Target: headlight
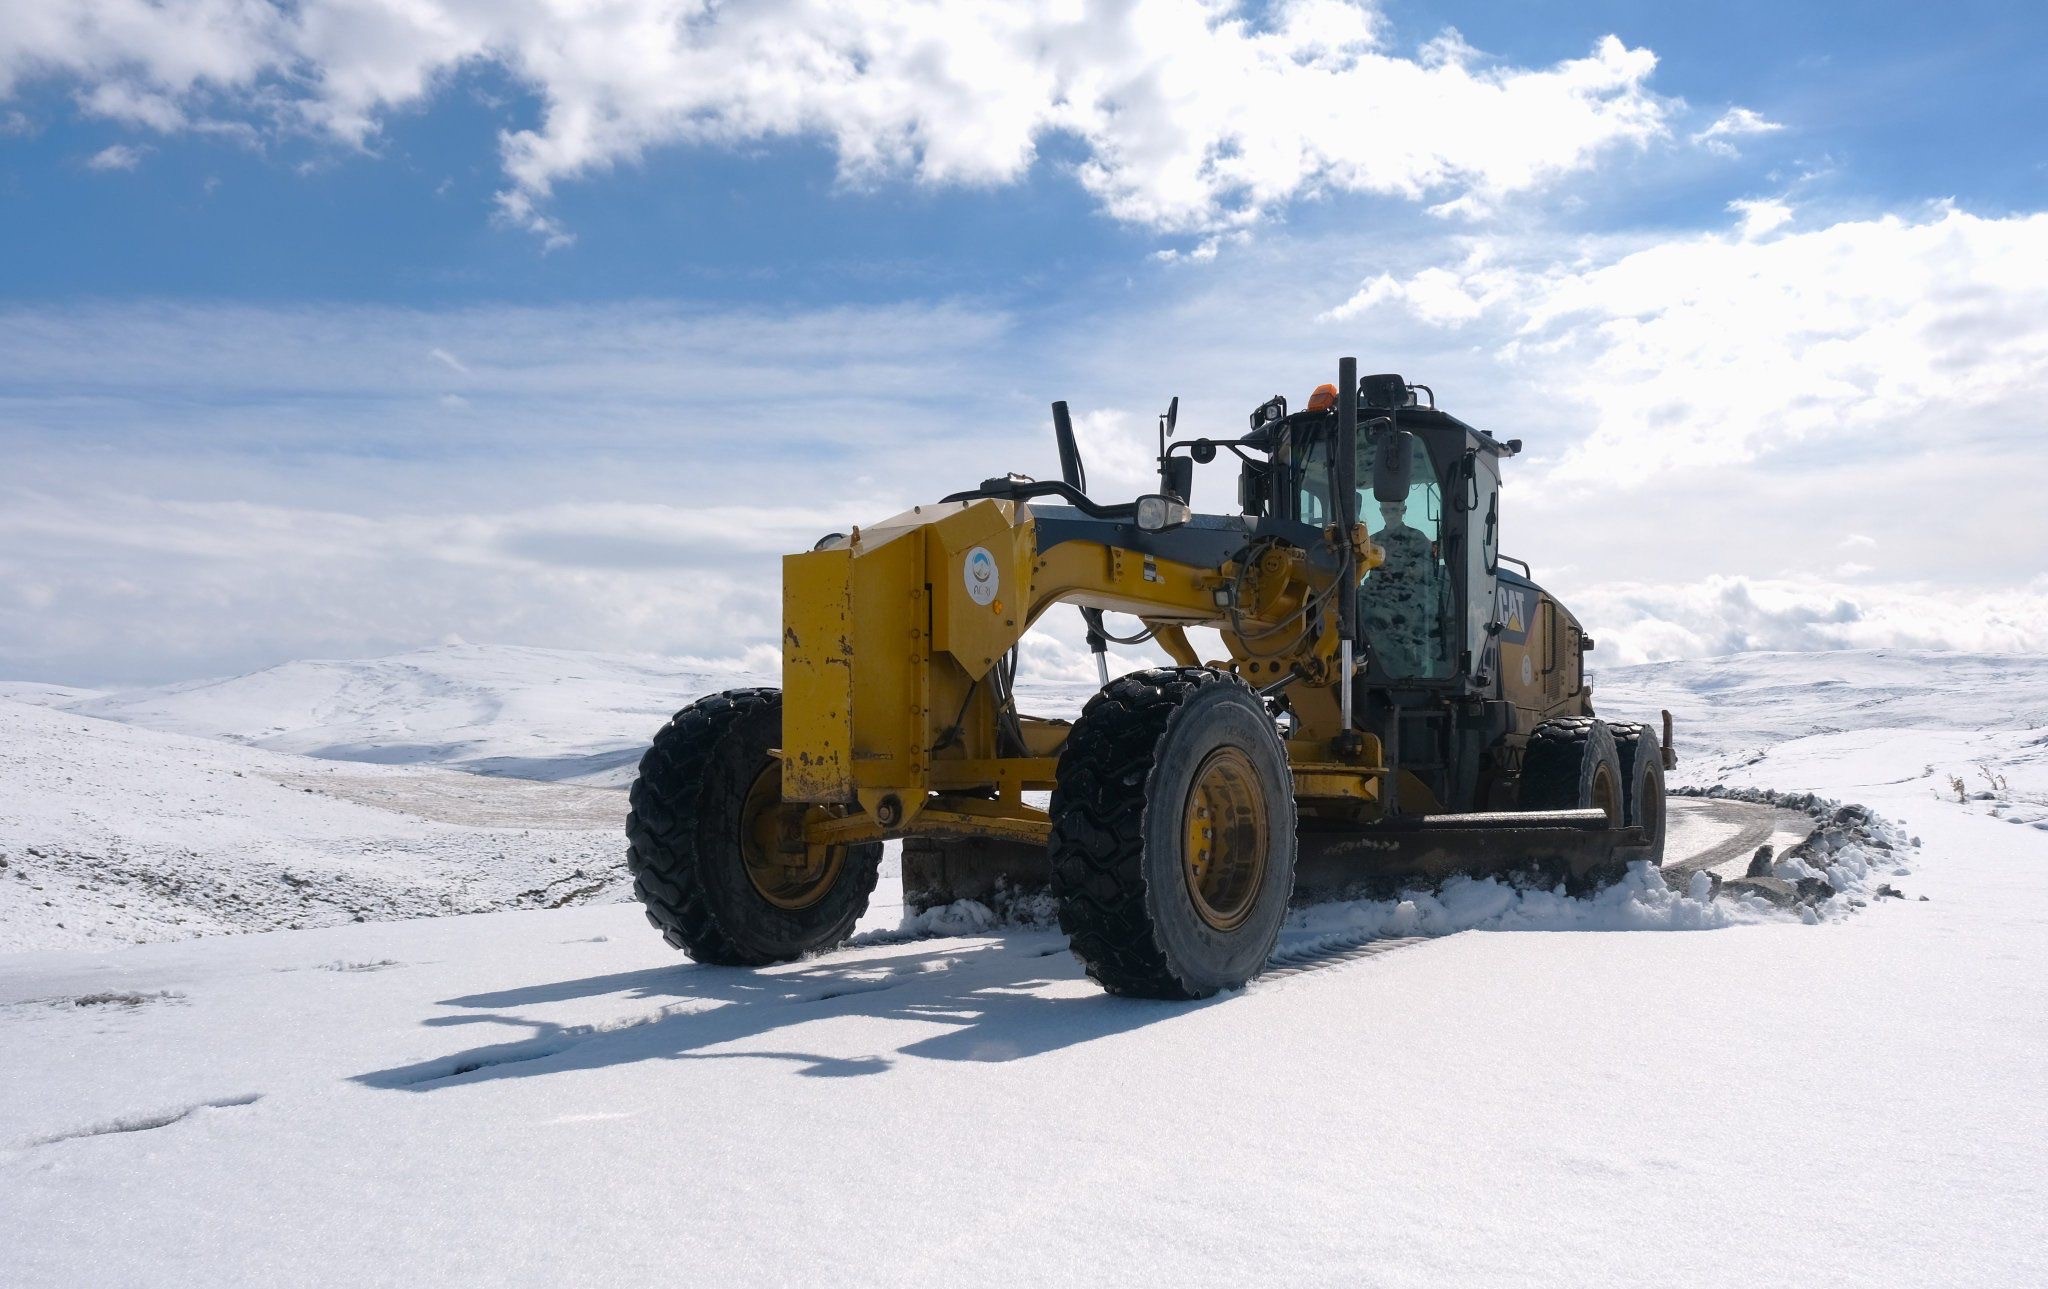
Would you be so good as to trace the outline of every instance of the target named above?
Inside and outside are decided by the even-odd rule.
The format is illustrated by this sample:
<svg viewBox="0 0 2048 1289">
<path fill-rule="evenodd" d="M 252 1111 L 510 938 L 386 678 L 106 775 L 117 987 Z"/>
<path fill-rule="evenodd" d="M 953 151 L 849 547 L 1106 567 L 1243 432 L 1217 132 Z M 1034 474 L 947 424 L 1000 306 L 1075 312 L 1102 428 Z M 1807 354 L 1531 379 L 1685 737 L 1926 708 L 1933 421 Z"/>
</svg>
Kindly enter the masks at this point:
<svg viewBox="0 0 2048 1289">
<path fill-rule="evenodd" d="M 1136 525 L 1143 531 L 1154 532 L 1185 524 L 1190 519 L 1190 510 L 1188 505 L 1174 498 L 1155 494 L 1140 497 L 1136 504 Z"/>
</svg>

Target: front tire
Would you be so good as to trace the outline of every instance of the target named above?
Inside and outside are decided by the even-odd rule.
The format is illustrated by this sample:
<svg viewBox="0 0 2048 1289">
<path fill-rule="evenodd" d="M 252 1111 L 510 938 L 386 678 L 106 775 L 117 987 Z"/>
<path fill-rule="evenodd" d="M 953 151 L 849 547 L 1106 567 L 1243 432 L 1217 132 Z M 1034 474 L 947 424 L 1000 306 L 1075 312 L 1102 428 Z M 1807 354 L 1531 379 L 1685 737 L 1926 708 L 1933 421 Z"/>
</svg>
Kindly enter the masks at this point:
<svg viewBox="0 0 2048 1289">
<path fill-rule="evenodd" d="M 1606 812 L 1610 829 L 1625 826 L 1626 794 L 1615 738 L 1607 724 L 1596 717 L 1555 718 L 1540 724 L 1531 734 L 1521 770 L 1520 805 L 1526 810 L 1598 808 Z M 1626 872 L 1626 860 L 1616 851 L 1593 861 L 1573 865 L 1568 886 L 1582 893 L 1595 891 L 1620 879 Z"/>
<path fill-rule="evenodd" d="M 1532 732 L 1523 762 L 1520 790 L 1521 807 L 1526 810 L 1599 808 L 1607 812 L 1612 827 L 1623 827 L 1625 820 L 1625 797 L 1622 772 L 1614 734 L 1603 720 L 1591 717 L 1567 717 L 1545 721 Z"/>
<path fill-rule="evenodd" d="M 1202 667 L 1137 672 L 1112 681 L 1088 703 L 1061 752 L 1052 802 L 1051 868 L 1061 925 L 1088 974 L 1112 994 L 1165 999 L 1197 999 L 1242 986 L 1263 969 L 1274 947 L 1292 890 L 1296 855 L 1296 813 L 1285 747 L 1257 695 L 1237 677 Z"/>
<path fill-rule="evenodd" d="M 787 843 L 809 814 L 825 808 L 784 805 L 781 798 L 780 761 L 770 752 L 782 744 L 782 697 L 778 690 L 757 687 L 710 695 L 682 710 L 659 732 L 642 760 L 630 794 L 628 865 L 648 919 L 671 945 L 703 964 L 754 966 L 789 960 L 842 942 L 863 912 L 877 879 L 882 847 L 879 842 L 812 848 Z"/>
</svg>

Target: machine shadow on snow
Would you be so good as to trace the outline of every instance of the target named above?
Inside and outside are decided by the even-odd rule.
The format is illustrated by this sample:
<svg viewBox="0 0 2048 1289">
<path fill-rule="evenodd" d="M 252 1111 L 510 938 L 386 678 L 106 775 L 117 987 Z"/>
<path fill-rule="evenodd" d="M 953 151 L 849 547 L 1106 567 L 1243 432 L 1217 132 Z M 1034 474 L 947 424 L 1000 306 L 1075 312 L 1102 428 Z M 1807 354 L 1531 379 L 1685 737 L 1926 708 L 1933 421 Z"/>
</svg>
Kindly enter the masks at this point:
<svg viewBox="0 0 2048 1289">
<path fill-rule="evenodd" d="M 1079 977 L 1080 969 L 1054 935 L 1030 933 L 987 944 L 953 945 L 889 959 L 812 964 L 781 972 L 683 965 L 550 982 L 444 1000 L 443 1005 L 467 1010 L 426 1018 L 432 1027 L 497 1026 L 526 1031 L 523 1037 L 354 1077 L 368 1087 L 420 1091 L 489 1079 L 533 1076 L 659 1060 L 762 1058 L 797 1062 L 806 1076 L 831 1077 L 885 1073 L 896 1057 L 997 1062 L 1022 1059 L 1180 1017 L 1200 1007 L 1095 995 L 1053 998 L 1032 992 L 1040 986 Z M 710 1051 L 819 1020 L 844 1016 L 951 1026 L 945 1033 L 923 1035 L 885 1054 L 849 1057 L 789 1049 Z M 610 996 L 657 1003 L 661 1009 L 598 1026 L 562 1024 L 518 1015 L 519 1008 Z"/>
</svg>

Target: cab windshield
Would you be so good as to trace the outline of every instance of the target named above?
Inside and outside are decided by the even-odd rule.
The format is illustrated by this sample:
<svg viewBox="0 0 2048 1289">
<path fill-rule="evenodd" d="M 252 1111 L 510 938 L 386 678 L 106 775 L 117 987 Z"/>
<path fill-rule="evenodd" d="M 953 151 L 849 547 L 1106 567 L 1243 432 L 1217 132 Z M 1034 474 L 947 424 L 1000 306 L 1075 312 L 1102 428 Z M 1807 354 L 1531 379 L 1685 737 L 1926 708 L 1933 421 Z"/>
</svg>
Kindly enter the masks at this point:
<svg viewBox="0 0 2048 1289">
<path fill-rule="evenodd" d="M 1355 513 L 1385 554 L 1385 563 L 1365 575 L 1360 587 L 1360 634 L 1386 674 L 1396 678 L 1444 678 L 1452 674 L 1451 580 L 1444 561 L 1443 500 L 1438 474 L 1422 437 L 1412 437 L 1411 484 L 1406 502 L 1377 503 L 1367 482 L 1358 492 Z M 1327 433 L 1309 441 L 1297 472 L 1297 514 L 1303 523 L 1325 525 L 1335 520 Z M 1361 428 L 1358 457 L 1362 474 L 1372 458 L 1370 432 Z"/>
</svg>

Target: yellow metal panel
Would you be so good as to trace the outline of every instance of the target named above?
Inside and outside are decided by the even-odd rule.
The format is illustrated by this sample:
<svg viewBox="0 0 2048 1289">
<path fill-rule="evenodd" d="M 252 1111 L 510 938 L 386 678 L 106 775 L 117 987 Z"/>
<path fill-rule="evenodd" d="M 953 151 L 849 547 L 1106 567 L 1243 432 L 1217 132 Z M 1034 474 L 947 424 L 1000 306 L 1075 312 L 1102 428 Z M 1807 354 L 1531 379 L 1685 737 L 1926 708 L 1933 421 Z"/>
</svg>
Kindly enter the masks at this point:
<svg viewBox="0 0 2048 1289">
<path fill-rule="evenodd" d="M 854 647 L 851 629 L 851 551 L 836 549 L 786 556 L 783 562 L 783 792 L 786 800 L 825 803 L 851 802 L 854 797 L 852 758 Z"/>
<path fill-rule="evenodd" d="M 1296 797 L 1306 799 L 1324 799 L 1345 798 L 1368 802 L 1377 801 L 1380 796 L 1379 782 L 1385 771 L 1361 770 L 1349 766 L 1333 765 L 1316 769 L 1295 768 L 1294 775 Z"/>
<path fill-rule="evenodd" d="M 1034 528 L 1028 521 L 1012 527 L 1013 506 L 984 499 L 940 518 L 929 526 L 928 571 L 933 593 L 933 648 L 952 654 L 970 679 L 980 679 L 1019 638 L 1028 603 Z"/>
<path fill-rule="evenodd" d="M 1019 803 L 990 802 L 969 798 L 940 798 L 905 825 L 905 831 L 997 838 L 1042 845 L 1050 840 L 1051 822 L 1047 812 Z"/>
<path fill-rule="evenodd" d="M 933 768 L 933 787 L 938 790 L 961 789 L 987 785 L 1012 785 L 1022 791 L 1050 790 L 1056 783 L 1057 756 L 943 760 L 936 762 Z"/>
<path fill-rule="evenodd" d="M 857 675 L 853 693 L 852 774 L 857 788 L 900 790 L 907 806 L 924 792 L 930 746 L 927 681 L 929 650 L 929 611 L 921 527 L 899 530 L 878 541 L 866 538 L 854 544 L 851 571 L 851 631 Z"/>
<path fill-rule="evenodd" d="M 1297 797 L 1303 799 L 1346 799 L 1374 803 L 1382 798 L 1382 783 L 1387 774 L 1382 747 L 1376 735 L 1363 732 L 1357 762 L 1328 760 L 1328 741 L 1317 737 L 1298 737 L 1289 741 L 1287 748 Z"/>
<path fill-rule="evenodd" d="M 1121 552 L 1095 542 L 1077 540 L 1059 543 L 1034 560 L 1031 618 L 1060 602 L 1138 615 L 1149 622 L 1201 624 L 1220 622 L 1225 615 L 1216 602 L 1217 572 L 1130 552 Z"/>
</svg>

